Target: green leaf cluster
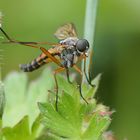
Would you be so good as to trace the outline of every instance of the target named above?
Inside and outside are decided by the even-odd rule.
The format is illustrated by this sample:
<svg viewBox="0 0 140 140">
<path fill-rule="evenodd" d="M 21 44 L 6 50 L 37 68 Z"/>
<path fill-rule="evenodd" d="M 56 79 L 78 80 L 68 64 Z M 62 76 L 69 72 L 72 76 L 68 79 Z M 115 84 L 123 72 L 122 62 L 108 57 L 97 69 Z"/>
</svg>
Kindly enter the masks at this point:
<svg viewBox="0 0 140 140">
<path fill-rule="evenodd" d="M 1 115 L 0 122 L 1 120 L 0 131 L 0 140 L 100 140 L 104 131 L 105 131 L 110 123 L 110 114 L 108 108 L 102 105 L 103 104 L 98 104 L 94 97 L 96 91 L 98 87 L 101 74 L 99 75 L 91 82 L 96 86 L 94 88 L 87 84 L 82 84 L 82 93 L 84 97 L 88 102 L 88 104 L 80 97 L 79 90 L 76 83 L 70 84 L 61 76 L 58 76 L 59 90 L 59 94 L 58 111 L 56 111 L 55 104 L 55 93 L 53 92 L 54 86 L 51 71 L 47 69 L 43 73 L 40 78 L 28 84 L 27 74 L 23 73 L 19 73 L 15 72 L 8 75 L 4 82 L 4 86 L 0 86 L 0 111 Z"/>
<path fill-rule="evenodd" d="M 26 74 L 25 73 L 17 72 L 10 73 L 5 79 L 3 83 L 1 81 L 0 88 L 0 112 L 1 116 L 0 121 L 1 122 L 0 129 L 0 140 L 23 140 L 21 139 L 28 140 L 33 140 L 37 138 L 42 129 L 42 125 L 40 123 L 40 112 L 37 105 L 37 102 L 42 102 L 47 100 L 47 93 L 49 89 L 53 87 L 52 77 L 50 69 L 45 69 L 42 74 L 38 79 L 28 83 L 28 79 Z"/>
<path fill-rule="evenodd" d="M 97 104 L 95 99 L 94 98 L 95 93 L 98 87 L 100 76 L 99 74 L 93 82 L 92 82 L 95 86 L 94 88 L 87 84 L 83 84 L 82 87 L 82 93 L 85 98 L 88 102 L 88 105 L 80 96 L 79 91 L 76 85 L 77 84 L 71 84 L 67 83 L 65 79 L 61 77 L 58 77 L 59 81 L 59 87 L 61 87 L 59 93 L 58 111 L 56 111 L 54 101 L 52 103 L 52 101 L 45 103 L 39 103 L 39 107 L 41 112 L 42 118 L 42 122 L 47 130 L 48 134 L 51 139 L 72 140 L 97 140 L 101 138 L 102 137 L 102 133 L 106 130 L 110 123 L 110 114 L 108 108 L 100 104 Z"/>
</svg>

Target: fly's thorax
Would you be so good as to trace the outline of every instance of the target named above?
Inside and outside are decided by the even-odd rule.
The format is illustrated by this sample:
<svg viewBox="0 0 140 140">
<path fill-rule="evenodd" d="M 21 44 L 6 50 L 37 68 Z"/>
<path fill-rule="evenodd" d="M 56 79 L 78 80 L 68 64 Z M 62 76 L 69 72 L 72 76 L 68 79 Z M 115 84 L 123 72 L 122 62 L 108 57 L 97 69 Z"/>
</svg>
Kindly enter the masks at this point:
<svg viewBox="0 0 140 140">
<path fill-rule="evenodd" d="M 74 47 L 73 48 L 65 49 L 61 52 L 60 57 L 62 61 L 62 65 L 67 68 L 68 68 L 72 67 L 76 60 L 75 57 L 76 53 L 74 52 L 76 51 Z"/>
<path fill-rule="evenodd" d="M 74 37 L 69 37 L 65 39 L 60 41 L 60 44 L 70 46 L 75 46 L 77 41 L 78 41 L 78 38 Z"/>
</svg>

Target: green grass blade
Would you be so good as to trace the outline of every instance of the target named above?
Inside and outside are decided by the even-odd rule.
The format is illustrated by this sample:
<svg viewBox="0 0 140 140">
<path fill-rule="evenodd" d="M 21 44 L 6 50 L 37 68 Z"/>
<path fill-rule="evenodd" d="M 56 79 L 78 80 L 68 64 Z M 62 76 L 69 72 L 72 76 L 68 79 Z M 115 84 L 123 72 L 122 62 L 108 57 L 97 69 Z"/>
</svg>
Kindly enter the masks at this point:
<svg viewBox="0 0 140 140">
<path fill-rule="evenodd" d="M 84 37 L 89 41 L 91 46 L 93 46 L 94 35 L 95 31 L 96 20 L 96 16 L 98 4 L 98 0 L 87 0 L 86 11 L 85 22 Z"/>
<path fill-rule="evenodd" d="M 95 29 L 96 23 L 96 19 L 98 4 L 98 0 L 87 0 L 86 10 L 85 19 L 84 35 L 84 38 L 88 40 L 90 44 L 90 48 L 89 53 L 93 51 L 94 41 Z M 88 68 L 90 64 L 90 57 L 88 57 L 86 67 Z M 83 78 L 83 81 L 85 81 L 85 78 Z M 83 65 L 82 66 L 83 68 Z"/>
</svg>

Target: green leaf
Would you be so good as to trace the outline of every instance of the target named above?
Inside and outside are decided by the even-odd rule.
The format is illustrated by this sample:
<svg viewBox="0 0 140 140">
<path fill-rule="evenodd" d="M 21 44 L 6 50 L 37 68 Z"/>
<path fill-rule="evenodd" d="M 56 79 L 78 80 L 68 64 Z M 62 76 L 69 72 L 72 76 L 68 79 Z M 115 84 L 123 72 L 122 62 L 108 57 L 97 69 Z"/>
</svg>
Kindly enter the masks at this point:
<svg viewBox="0 0 140 140">
<path fill-rule="evenodd" d="M 101 116 L 97 113 L 91 118 L 90 123 L 88 127 L 83 136 L 83 139 L 93 140 L 97 140 L 101 137 L 102 133 L 106 130 L 110 123 L 110 119 L 109 116 Z"/>
<path fill-rule="evenodd" d="M 61 76 L 57 76 L 58 81 L 58 85 L 61 92 L 62 90 L 70 94 L 72 94 L 75 89 L 75 85 L 73 82 L 72 84 L 68 83 L 67 79 L 65 79 L 65 78 Z"/>
<path fill-rule="evenodd" d="M 64 118 L 57 112 L 52 104 L 46 103 L 44 104 L 40 103 L 39 106 L 41 112 L 44 117 L 43 118 L 43 124 L 53 132 L 51 133 L 54 133 L 60 136 L 66 137 L 70 137 L 72 136 L 74 132 L 72 128 L 72 125 Z M 68 129 L 65 129 L 66 128 Z"/>
<path fill-rule="evenodd" d="M 94 93 L 96 93 L 97 89 L 98 91 L 100 81 L 102 74 L 101 73 L 99 74 L 93 79 L 91 83 L 94 85 L 95 85 Z"/>
<path fill-rule="evenodd" d="M 24 118 L 13 127 L 6 127 L 2 129 L 2 134 L 5 139 L 6 140 L 20 140 L 18 139 L 23 140 L 34 140 L 38 135 L 38 133 L 40 125 L 40 116 L 38 117 L 37 118 L 34 122 L 32 126 L 32 129 L 30 130 L 29 122 L 29 118 L 30 117 L 26 116 Z"/>
<path fill-rule="evenodd" d="M 8 127 L 6 126 L 12 127 L 18 123 L 25 115 L 28 115 L 29 117 L 30 128 L 36 118 L 39 114 L 39 110 L 37 104 L 37 102 L 41 101 L 42 102 L 47 100 L 47 96 L 48 90 L 52 88 L 53 84 L 52 75 L 50 69 L 45 69 L 39 79 L 33 81 L 29 84 L 28 83 L 28 79 L 26 73 L 24 73 L 14 72 L 8 75 L 4 81 L 5 87 L 5 91 L 6 103 L 4 112 L 3 123 L 3 127 Z M 29 86 L 27 87 L 28 84 Z"/>
<path fill-rule="evenodd" d="M 85 109 L 84 108 L 84 104 L 83 106 L 79 104 L 81 103 L 79 102 L 78 102 L 75 100 L 74 99 L 72 96 L 65 92 L 64 92 L 59 102 L 59 112 L 62 116 L 64 118 L 70 123 L 71 123 L 72 127 L 78 129 L 82 128 L 81 127 L 81 120 L 82 122 L 81 118 L 82 119 L 81 117 L 84 113 Z"/>
<path fill-rule="evenodd" d="M 33 123 L 32 128 L 31 126 L 32 137 L 36 137 L 34 138 L 39 137 L 40 134 L 43 128 L 43 126 L 41 124 L 41 115 L 39 115 Z"/>
<path fill-rule="evenodd" d="M 2 118 L 5 105 L 5 96 L 4 85 L 0 80 L 0 121 Z M 1 126 L 1 125 L 0 124 L 0 126 Z"/>
<path fill-rule="evenodd" d="M 37 117 L 40 113 L 37 105 L 37 102 L 42 101 L 47 101 L 47 90 L 49 90 L 52 86 L 53 85 L 51 72 L 49 69 L 45 69 L 40 77 L 29 84 L 29 87 L 27 88 L 28 81 L 27 76 L 25 73 L 21 73 L 15 72 L 8 75 L 4 81 L 5 85 L 5 88 L 6 104 L 4 112 L 3 120 L 0 122 L 4 124 L 3 125 L 2 131 L 3 131 L 2 135 L 8 140 L 9 139 L 14 140 L 19 139 L 22 135 L 23 139 L 34 139 L 39 136 L 43 128 L 43 127 L 40 123 L 40 117 L 41 116 Z M 25 116 L 29 116 L 23 119 L 21 119 Z M 0 91 L 3 91 L 2 87 Z M 3 100 L 2 100 L 0 101 L 5 101 Z"/>
<path fill-rule="evenodd" d="M 28 113 L 28 114 L 30 118 L 30 123 L 32 124 L 33 122 L 39 114 L 40 113 L 37 105 L 38 102 L 43 102 L 47 101 L 48 95 L 48 90 L 51 90 L 49 89 L 54 88 L 53 85 L 54 80 L 50 69 L 48 69 L 48 68 L 44 70 L 42 74 L 38 79 L 31 82 L 28 89 L 27 93 L 26 106 Z"/>
<path fill-rule="evenodd" d="M 91 82 L 93 86 L 94 84 L 94 87 L 91 86 L 87 84 L 83 84 L 82 87 L 82 92 L 83 92 L 86 99 L 89 100 L 87 99 L 92 99 L 95 95 L 95 94 L 97 91 L 99 87 L 99 84 L 101 77 L 102 74 L 98 74 Z"/>
<path fill-rule="evenodd" d="M 6 140 L 20 140 L 18 139 L 22 140 L 26 140 L 24 139 L 28 140 L 32 140 L 32 138 L 30 134 L 29 126 L 29 122 L 27 121 L 29 121 L 27 116 L 25 116 L 17 125 L 12 128 L 8 127 L 3 129 L 2 132 L 3 130 L 3 134 Z"/>
<path fill-rule="evenodd" d="M 27 78 L 26 74 L 22 73 L 19 73 L 16 72 L 9 74 L 4 81 L 5 87 L 5 93 L 6 103 L 3 118 L 3 127 L 8 126 L 12 127 L 16 124 L 26 115 L 27 115 L 26 103 L 25 103 L 27 83 Z"/>
<path fill-rule="evenodd" d="M 80 98 L 80 94 L 78 89 L 77 89 L 76 85 L 68 85 L 60 88 L 62 89 L 59 93 L 58 111 L 55 110 L 55 106 L 54 101 L 53 99 L 52 102 L 48 103 L 39 103 L 39 108 L 41 112 L 42 116 L 42 122 L 44 125 L 46 129 L 47 127 L 48 133 L 46 134 L 51 134 L 50 137 L 54 137 L 54 136 L 60 140 L 60 139 L 81 140 L 98 140 L 106 129 L 110 123 L 110 118 L 107 112 L 109 110 L 103 109 L 105 110 L 101 109 L 105 106 L 100 107 L 96 104 L 96 100 L 93 97 L 98 87 L 99 83 L 100 76 L 99 77 L 98 75 L 94 81 L 95 86 L 96 84 L 96 88 L 94 88 L 88 85 L 83 85 L 83 95 L 88 98 L 88 100 L 89 104 L 87 104 Z M 59 85 L 62 86 L 64 82 L 64 79 L 59 80 Z M 101 112 L 104 111 L 103 115 L 99 113 Z M 70 83 L 65 83 L 65 85 Z"/>
</svg>

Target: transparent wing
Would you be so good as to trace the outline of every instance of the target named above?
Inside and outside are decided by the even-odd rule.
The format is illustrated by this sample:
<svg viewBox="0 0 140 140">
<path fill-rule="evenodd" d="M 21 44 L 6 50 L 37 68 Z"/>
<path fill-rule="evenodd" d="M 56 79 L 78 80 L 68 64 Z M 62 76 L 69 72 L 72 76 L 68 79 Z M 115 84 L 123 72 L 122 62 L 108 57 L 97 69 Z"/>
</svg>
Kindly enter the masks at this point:
<svg viewBox="0 0 140 140">
<path fill-rule="evenodd" d="M 65 24 L 59 27 L 55 33 L 54 32 L 55 37 L 59 39 L 60 40 L 67 39 L 65 38 L 72 37 L 77 37 L 77 34 L 76 29 L 73 23 L 68 23 L 66 24 Z"/>
</svg>

